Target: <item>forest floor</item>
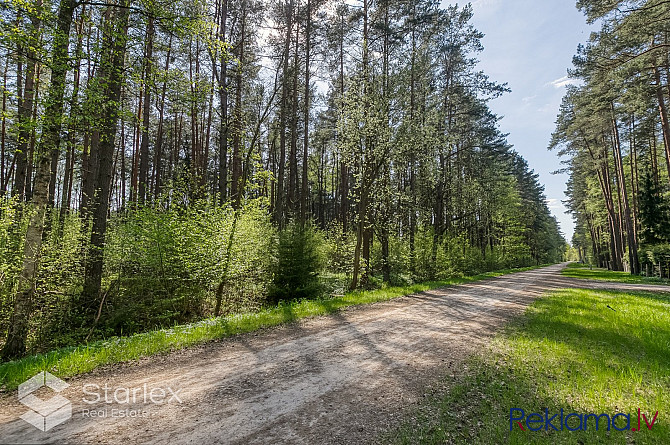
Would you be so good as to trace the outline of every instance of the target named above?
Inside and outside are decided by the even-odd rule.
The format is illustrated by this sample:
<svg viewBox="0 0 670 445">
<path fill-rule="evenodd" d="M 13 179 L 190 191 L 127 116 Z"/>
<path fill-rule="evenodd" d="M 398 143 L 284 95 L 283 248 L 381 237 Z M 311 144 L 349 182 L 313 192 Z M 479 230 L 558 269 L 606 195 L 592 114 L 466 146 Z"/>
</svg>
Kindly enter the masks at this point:
<svg viewBox="0 0 670 445">
<path fill-rule="evenodd" d="M 105 367 L 68 381 L 69 387 L 59 393 L 72 403 L 72 418 L 44 433 L 18 418 L 27 410 L 12 393 L 0 398 L 0 442 L 5 443 L 315 443 L 374 443 L 404 422 L 414 408 L 467 373 L 466 359 L 486 345 L 498 330 L 546 292 L 568 288 L 658 291 L 658 286 L 581 280 L 560 275 L 565 264 L 422 293 L 377 304 L 353 307 L 329 316 L 319 317 L 133 362 Z M 51 397 L 52 392 L 39 390 L 36 396 Z"/>
</svg>

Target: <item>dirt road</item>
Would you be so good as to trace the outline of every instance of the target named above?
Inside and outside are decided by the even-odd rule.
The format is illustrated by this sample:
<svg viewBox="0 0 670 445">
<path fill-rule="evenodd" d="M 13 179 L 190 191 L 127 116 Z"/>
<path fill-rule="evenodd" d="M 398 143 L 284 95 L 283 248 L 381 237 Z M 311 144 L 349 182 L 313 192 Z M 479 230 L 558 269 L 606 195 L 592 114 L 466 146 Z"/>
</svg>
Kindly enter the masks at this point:
<svg viewBox="0 0 670 445">
<path fill-rule="evenodd" d="M 354 308 L 334 315 L 306 320 L 296 324 L 232 338 L 175 353 L 100 370 L 68 381 L 70 386 L 60 394 L 72 402 L 72 418 L 44 433 L 19 418 L 28 408 L 18 403 L 16 394 L 0 398 L 0 443 L 218 443 L 251 444 L 289 443 L 304 444 L 335 443 L 347 444 L 373 442 L 385 431 L 397 425 L 404 411 L 423 397 L 430 387 L 456 371 L 460 363 L 507 321 L 547 290 L 569 287 L 634 289 L 658 291 L 659 287 L 576 280 L 560 276 L 561 264 L 546 268 L 428 292 L 383 303 Z M 48 400 L 54 393 L 44 388 L 36 395 Z"/>
</svg>

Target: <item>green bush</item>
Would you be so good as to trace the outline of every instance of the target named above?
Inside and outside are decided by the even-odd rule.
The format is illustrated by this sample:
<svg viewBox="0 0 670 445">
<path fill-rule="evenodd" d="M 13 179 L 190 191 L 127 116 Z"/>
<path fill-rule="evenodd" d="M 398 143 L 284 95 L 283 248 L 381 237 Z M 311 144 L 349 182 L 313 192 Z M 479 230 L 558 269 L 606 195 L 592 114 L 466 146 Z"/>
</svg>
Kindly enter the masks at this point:
<svg viewBox="0 0 670 445">
<path fill-rule="evenodd" d="M 325 264 L 327 270 L 333 273 L 350 273 L 353 268 L 353 260 L 356 241 L 354 232 L 343 233 L 341 224 L 332 223 L 327 229 L 324 234 L 323 246 L 322 247 Z"/>
<path fill-rule="evenodd" d="M 323 243 L 321 236 L 309 225 L 303 226 L 293 223 L 279 234 L 278 257 L 274 278 L 268 297 L 268 303 L 275 304 L 281 301 L 318 297 L 323 293 L 323 288 L 318 277 L 323 263 L 320 251 Z"/>
<path fill-rule="evenodd" d="M 252 204 L 237 212 L 228 207 L 211 206 L 203 203 L 187 209 L 144 208 L 115 219 L 106 250 L 105 279 L 110 292 L 106 308 L 105 322 L 99 326 L 100 336 L 117 335 L 194 321 L 213 314 L 216 304 L 217 290 L 221 291 L 222 313 L 259 309 L 262 305 L 270 282 L 274 260 L 272 255 L 275 233 L 266 210 L 259 205 Z"/>
<path fill-rule="evenodd" d="M 670 278 L 670 244 L 664 243 L 666 244 L 649 244 L 640 246 L 639 251 L 639 257 L 641 265 L 641 269 L 643 273 L 649 276 L 658 276 L 662 278 Z"/>
</svg>

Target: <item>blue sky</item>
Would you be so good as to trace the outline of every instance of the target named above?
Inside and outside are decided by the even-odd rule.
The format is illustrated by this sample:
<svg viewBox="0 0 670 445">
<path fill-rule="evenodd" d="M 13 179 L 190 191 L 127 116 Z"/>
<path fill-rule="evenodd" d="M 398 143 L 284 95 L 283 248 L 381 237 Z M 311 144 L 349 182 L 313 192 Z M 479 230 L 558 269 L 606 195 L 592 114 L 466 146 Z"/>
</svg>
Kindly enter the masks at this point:
<svg viewBox="0 0 670 445">
<path fill-rule="evenodd" d="M 497 82 L 507 82 L 512 92 L 490 103 L 495 113 L 504 117 L 499 126 L 504 133 L 509 133 L 508 140 L 540 176 L 540 180 L 545 186 L 550 208 L 559 221 L 567 240 L 571 241 L 574 225 L 570 215 L 565 214 L 565 208 L 562 203 L 567 176 L 550 174 L 562 167 L 556 154 L 547 150 L 565 87 L 569 81 L 566 76 L 578 44 L 586 42 L 594 27 L 586 24 L 585 17 L 576 9 L 574 0 L 474 0 L 472 4 L 475 13 L 473 23 L 485 36 L 483 43 L 486 49 L 480 56 L 480 68 Z"/>
</svg>

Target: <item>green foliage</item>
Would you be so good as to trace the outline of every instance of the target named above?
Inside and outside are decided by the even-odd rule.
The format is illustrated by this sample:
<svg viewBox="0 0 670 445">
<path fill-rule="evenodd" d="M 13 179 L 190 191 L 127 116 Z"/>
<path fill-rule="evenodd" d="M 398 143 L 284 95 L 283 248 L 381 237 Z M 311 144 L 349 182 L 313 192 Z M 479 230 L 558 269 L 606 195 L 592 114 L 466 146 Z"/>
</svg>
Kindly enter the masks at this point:
<svg viewBox="0 0 670 445">
<path fill-rule="evenodd" d="M 670 425 L 661 421 L 661 415 L 670 409 L 670 394 L 666 389 L 670 383 L 670 350 L 663 346 L 670 342 L 670 294 L 634 292 L 615 292 L 571 289 L 557 291 L 533 304 L 524 317 L 499 334 L 485 351 L 471 359 L 462 379 L 449 382 L 447 392 L 428 400 L 410 420 L 389 437 L 393 443 L 458 444 L 484 443 L 623 444 L 627 443 L 646 444 L 664 443 L 670 435 Z M 543 412 L 546 407 L 553 415 L 563 409 L 565 413 L 607 413 L 611 416 L 620 412 L 631 414 L 631 427 L 636 427 L 638 407 L 649 418 L 658 410 L 658 420 L 651 431 L 644 426 L 641 432 L 619 432 L 600 427 L 597 432 L 591 419 L 586 431 L 522 431 L 516 426 L 511 433 L 509 429 L 509 410 L 514 407 L 523 408 L 526 414 Z"/>
<path fill-rule="evenodd" d="M 114 220 L 107 247 L 105 280 L 110 290 L 106 306 L 107 313 L 99 327 L 100 335 L 117 335 L 196 320 L 211 314 L 214 304 L 214 292 L 222 282 L 225 295 L 224 312 L 258 309 L 262 304 L 271 278 L 274 231 L 264 208 L 252 204 L 236 215 L 231 208 L 202 205 L 185 208 L 143 208 Z"/>
<path fill-rule="evenodd" d="M 323 266 L 322 251 L 322 238 L 311 225 L 302 226 L 296 223 L 292 223 L 279 234 L 277 264 L 272 284 L 268 296 L 268 301 L 272 304 L 282 301 L 319 297 L 323 290 L 322 286 L 319 280 L 319 274 Z"/>
<path fill-rule="evenodd" d="M 2 333 L 7 330 L 13 304 L 14 294 L 22 263 L 23 253 L 22 233 L 24 233 L 28 223 L 28 219 L 15 200 L 0 199 L 0 326 Z"/>
<path fill-rule="evenodd" d="M 240 313 L 202 320 L 191 324 L 179 325 L 123 337 L 114 337 L 76 347 L 66 347 L 43 354 L 34 355 L 18 360 L 0 364 L 0 389 L 14 389 L 29 377 L 42 370 L 48 370 L 63 379 L 88 372 L 103 365 L 128 361 L 156 354 L 180 349 L 212 340 L 291 322 L 304 318 L 328 314 L 353 305 L 367 304 L 384 301 L 433 289 L 470 282 L 530 269 L 517 270 L 505 270 L 479 275 L 410 285 L 391 287 L 367 291 L 354 291 L 332 298 L 309 299 L 284 303 L 276 307 L 272 307 L 253 312 Z"/>
<path fill-rule="evenodd" d="M 96 325 L 86 324 L 76 306 L 82 288 L 86 231 L 78 214 L 68 214 L 60 222 L 58 212 L 52 212 L 48 220 L 34 298 L 34 313 L 30 320 L 29 351 L 35 352 L 83 342 L 87 338 L 96 339 L 139 332 L 205 318 L 213 313 L 216 291 L 222 283 L 223 312 L 252 311 L 264 305 L 275 262 L 275 230 L 270 223 L 266 209 L 257 203 L 252 203 L 236 214 L 232 209 L 225 207 L 198 205 L 187 208 L 145 207 L 112 217 L 105 250 L 105 266 L 103 274 L 103 296 L 100 302 L 100 316 Z M 0 329 L 6 330 L 13 304 L 14 292 L 22 260 L 23 241 L 29 208 L 24 209 L 9 201 L 2 201 L 0 213 Z"/>
<path fill-rule="evenodd" d="M 567 268 L 562 271 L 562 275 L 574 278 L 579 278 L 583 279 L 609 281 L 615 282 L 639 284 L 667 284 L 667 281 L 663 281 L 652 277 L 645 277 L 637 275 L 632 275 L 626 272 L 606 270 L 607 269 L 596 268 L 578 263 L 571 263 Z"/>
<path fill-rule="evenodd" d="M 560 260 L 563 242 L 536 175 L 506 141 L 487 102 L 509 90 L 492 81 L 475 66 L 483 35 L 472 26 L 473 7 L 448 6 L 422 0 L 413 4 L 368 2 L 364 9 L 313 3 L 310 17 L 302 7 L 272 8 L 256 0 L 224 7 L 215 2 L 122 2 L 79 8 L 72 2 L 36 2 L 11 0 L 0 19 L 0 38 L 6 50 L 5 172 L 14 171 L 15 178 L 3 176 L 3 192 L 30 201 L 30 196 L 46 197 L 45 186 L 21 185 L 22 173 L 39 171 L 19 154 L 60 148 L 64 151 L 51 168 L 53 194 L 41 254 L 23 264 L 23 248 L 31 204 L 0 203 L 0 333 L 7 333 L 10 313 L 29 321 L 28 347 L 31 352 L 195 322 L 216 315 L 256 311 L 282 300 L 344 294 L 344 281 L 371 288 L 398 285 Z M 327 108 L 317 113 L 309 76 L 324 69 L 330 73 Z M 33 80 L 38 90 L 59 91 L 59 78 L 76 80 L 65 85 L 66 106 L 49 109 L 51 93 L 29 106 Z M 30 302 L 13 311 L 18 276 L 35 266 L 35 295 L 17 302 Z M 330 30 L 295 43 L 290 29 L 311 29 L 307 24 L 318 19 Z M 274 83 L 263 75 L 258 50 L 265 46 L 278 72 Z M 277 231 L 291 218 L 318 220 L 319 229 Z M 310 71 L 303 63 L 310 49 L 322 54 Z M 280 25 L 272 36 L 257 30 L 268 19 Z M 32 234 L 41 230 L 41 221 L 34 221 Z M 55 66 L 67 71 L 56 77 Z"/>
<path fill-rule="evenodd" d="M 640 219 L 642 228 L 640 231 L 640 239 L 642 243 L 649 244 L 661 243 L 670 241 L 670 206 L 667 199 L 662 195 L 662 191 L 656 182 L 654 181 L 650 172 L 646 172 L 641 187 L 639 195 Z"/>
<path fill-rule="evenodd" d="M 644 245 L 640 246 L 640 259 L 642 266 L 642 272 L 649 277 L 659 277 L 662 279 L 670 279 L 670 244 L 664 244 Z"/>
<path fill-rule="evenodd" d="M 341 225 L 335 224 L 331 224 L 324 233 L 323 256 L 327 271 L 338 273 L 349 273 L 353 266 L 353 256 L 356 240 L 351 232 L 343 233 Z"/>
<path fill-rule="evenodd" d="M 579 46 L 571 75 L 580 84 L 569 87 L 563 101 L 550 147 L 559 149 L 559 155 L 566 157 L 567 170 L 570 174 L 567 206 L 576 219 L 576 229 L 573 241 L 581 257 L 587 257 L 599 266 L 640 273 L 638 265 L 646 260 L 638 257 L 639 245 L 669 242 L 670 212 L 662 189 L 668 181 L 670 172 L 666 151 L 659 147 L 667 144 L 670 129 L 667 125 L 667 66 L 662 35 L 668 31 L 668 20 L 658 20 L 670 13 L 670 5 L 667 1 L 603 0 L 577 0 L 577 7 L 585 13 L 589 22 L 599 22 L 600 30 L 591 34 L 588 43 Z"/>
<path fill-rule="evenodd" d="M 35 292 L 32 303 L 35 311 L 29 322 L 29 350 L 34 352 L 64 345 L 82 339 L 73 335 L 65 327 L 68 322 L 71 297 L 79 293 L 82 285 L 83 264 L 81 260 L 83 230 L 80 219 L 75 215 L 66 215 L 64 220 L 60 222 L 58 212 L 50 212 L 47 216 L 46 226 L 51 230 L 45 231 L 40 257 L 41 265 L 35 280 Z M 31 205 L 22 205 L 13 200 L 0 200 L 0 331 L 5 332 L 8 327 L 9 319 L 14 302 L 16 286 L 23 261 L 24 237 L 31 209 Z"/>
</svg>

